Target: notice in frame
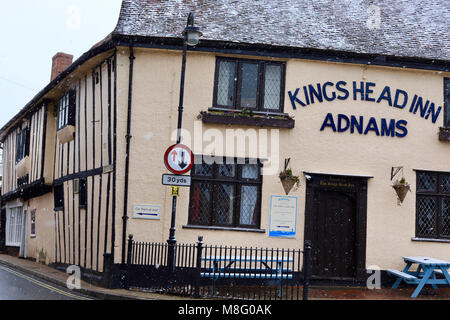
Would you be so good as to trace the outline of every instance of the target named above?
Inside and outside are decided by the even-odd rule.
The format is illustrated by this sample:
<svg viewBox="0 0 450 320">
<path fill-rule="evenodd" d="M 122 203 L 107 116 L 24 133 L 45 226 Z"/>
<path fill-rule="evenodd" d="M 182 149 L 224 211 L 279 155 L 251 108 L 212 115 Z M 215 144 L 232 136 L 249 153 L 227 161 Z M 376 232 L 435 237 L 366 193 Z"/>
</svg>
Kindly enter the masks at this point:
<svg viewBox="0 0 450 320">
<path fill-rule="evenodd" d="M 297 216 L 298 198 L 290 196 L 271 196 L 270 217 L 269 237 L 296 238 L 296 224 Z"/>
<path fill-rule="evenodd" d="M 136 219 L 156 220 L 160 220 L 160 218 L 161 206 L 157 205 L 143 205 L 137 204 L 133 206 L 133 218 Z"/>
</svg>

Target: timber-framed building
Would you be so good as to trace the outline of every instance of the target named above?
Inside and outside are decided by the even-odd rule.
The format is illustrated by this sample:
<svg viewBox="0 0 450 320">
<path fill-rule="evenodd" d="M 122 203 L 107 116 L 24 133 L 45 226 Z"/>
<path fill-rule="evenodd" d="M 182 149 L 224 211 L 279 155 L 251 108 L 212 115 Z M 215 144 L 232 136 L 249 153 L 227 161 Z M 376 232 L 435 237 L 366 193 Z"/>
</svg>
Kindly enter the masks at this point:
<svg viewBox="0 0 450 320">
<path fill-rule="evenodd" d="M 188 50 L 183 128 L 190 132 L 192 140 L 183 140 L 197 155 L 236 159 L 231 164 L 197 162 L 191 171 L 192 185 L 179 195 L 176 228 L 178 241 L 194 243 L 200 235 L 213 244 L 303 248 L 305 239 L 313 242 L 313 276 L 324 279 L 364 281 L 369 267 L 400 268 L 402 255 L 425 255 L 450 260 L 450 9 L 446 1 L 397 1 L 388 5 L 380 1 L 288 1 L 198 1 L 158 1 L 124 0 L 116 29 L 75 61 L 62 52 L 54 57 L 52 80 L 0 130 L 0 140 L 3 145 L 2 222 L 4 250 L 60 267 L 80 265 L 84 275 L 111 286 L 118 286 L 121 267 L 126 261 L 126 240 L 130 233 L 139 241 L 166 242 L 169 233 L 172 202 L 169 188 L 161 184 L 161 174 L 167 173 L 162 156 L 171 143 L 177 119 L 183 31 L 188 13 L 194 11 L 196 24 L 204 33 L 199 45 Z M 248 145 L 242 154 L 234 150 L 203 148 L 211 142 L 211 135 L 227 137 L 227 130 L 240 130 L 237 137 L 245 140 L 255 132 L 277 140 L 265 156 L 252 154 Z M 290 167 L 300 183 L 286 195 L 279 178 L 286 158 Z M 273 201 L 294 201 L 284 233 L 273 220 L 282 218 Z M 401 202 L 391 185 L 402 176 L 410 185 L 410 191 Z M 156 219 L 144 219 L 135 212 L 138 206 L 157 210 Z M 275 163 L 273 174 L 263 174 Z M 198 138 L 204 145 L 195 145 Z"/>
</svg>

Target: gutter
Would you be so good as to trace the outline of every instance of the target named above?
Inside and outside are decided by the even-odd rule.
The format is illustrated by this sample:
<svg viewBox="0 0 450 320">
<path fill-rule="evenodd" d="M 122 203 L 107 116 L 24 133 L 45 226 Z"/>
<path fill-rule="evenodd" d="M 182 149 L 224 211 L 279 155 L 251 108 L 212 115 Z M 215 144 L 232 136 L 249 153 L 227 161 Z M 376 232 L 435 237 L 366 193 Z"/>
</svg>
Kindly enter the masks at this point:
<svg viewBox="0 0 450 320">
<path fill-rule="evenodd" d="M 126 145 L 126 151 L 125 158 L 126 156 L 125 171 L 124 194 L 124 203 L 123 214 L 122 221 L 123 219 L 122 240 L 122 264 L 125 264 L 126 249 L 127 233 L 127 221 L 129 218 L 127 214 L 128 206 L 128 195 L 129 173 L 130 152 L 131 130 L 131 122 L 132 100 L 133 78 L 133 72 L 135 56 L 134 55 L 133 46 L 129 46 L 130 53 L 129 58 L 130 62 L 129 69 L 129 82 L 128 101 L 127 122 Z"/>
<path fill-rule="evenodd" d="M 198 45 L 190 49 L 190 51 L 204 52 L 226 54 L 250 55 L 254 56 L 303 59 L 319 61 L 368 65 L 373 65 L 406 69 L 414 69 L 434 71 L 450 72 L 450 60 L 418 57 L 397 56 L 384 54 L 370 53 L 362 53 L 347 51 L 341 51 L 328 49 L 304 48 L 254 43 L 241 43 L 226 41 L 202 39 Z M 168 37 L 140 36 L 133 36 L 113 33 L 111 36 L 116 46 L 127 46 L 131 44 L 135 47 L 176 50 L 182 51 L 183 46 L 182 38 Z"/>
</svg>

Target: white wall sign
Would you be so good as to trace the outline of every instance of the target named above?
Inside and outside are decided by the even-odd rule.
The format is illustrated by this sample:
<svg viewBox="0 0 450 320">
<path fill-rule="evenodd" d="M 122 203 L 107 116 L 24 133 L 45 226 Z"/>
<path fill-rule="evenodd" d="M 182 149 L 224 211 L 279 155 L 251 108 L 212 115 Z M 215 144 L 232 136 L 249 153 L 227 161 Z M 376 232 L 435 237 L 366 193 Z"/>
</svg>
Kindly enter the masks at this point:
<svg viewBox="0 0 450 320">
<path fill-rule="evenodd" d="M 294 238 L 296 237 L 296 224 L 297 216 L 298 198 L 290 196 L 271 196 L 270 217 L 269 236 L 273 237 Z"/>
<path fill-rule="evenodd" d="M 133 206 L 133 213 L 132 218 L 135 219 L 157 220 L 160 220 L 161 206 L 157 205 L 137 205 L 137 204 Z"/>
</svg>

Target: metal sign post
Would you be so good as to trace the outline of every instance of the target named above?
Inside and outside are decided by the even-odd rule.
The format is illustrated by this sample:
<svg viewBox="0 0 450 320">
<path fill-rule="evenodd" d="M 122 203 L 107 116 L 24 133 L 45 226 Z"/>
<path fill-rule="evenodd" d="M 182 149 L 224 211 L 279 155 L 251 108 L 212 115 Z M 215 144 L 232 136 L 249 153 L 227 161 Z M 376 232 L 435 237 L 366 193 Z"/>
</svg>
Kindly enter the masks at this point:
<svg viewBox="0 0 450 320">
<path fill-rule="evenodd" d="M 193 153 L 187 146 L 179 144 L 180 142 L 180 137 L 178 137 L 177 144 L 168 148 L 164 156 L 164 163 L 168 170 L 176 175 L 163 175 L 162 180 L 162 184 L 172 186 L 171 194 L 172 196 L 172 206 L 171 225 L 168 242 L 168 258 L 167 262 L 170 273 L 175 271 L 175 249 L 176 243 L 175 233 L 176 229 L 175 228 L 176 212 L 177 198 L 180 194 L 180 186 L 191 186 L 191 178 L 188 176 L 180 176 L 190 171 L 193 165 L 194 159 Z"/>
<path fill-rule="evenodd" d="M 197 45 L 199 40 L 202 35 L 198 27 L 194 27 L 194 14 L 191 12 L 188 17 L 187 25 L 183 32 L 183 44 L 182 59 L 181 76 L 179 100 L 177 132 L 177 145 L 179 145 L 181 141 L 182 119 L 183 112 L 185 76 L 186 72 L 186 62 L 188 45 L 193 46 Z M 181 171 L 175 172 L 169 169 L 173 174 L 183 174 L 189 172 L 193 164 L 193 153 L 188 148 L 191 160 L 190 164 L 186 164 L 187 158 L 185 154 L 186 149 L 182 148 L 180 154 L 176 148 L 175 148 L 166 153 L 167 157 L 165 159 L 166 166 L 172 166 L 171 161 L 175 167 L 179 167 Z M 173 203 L 170 236 L 168 242 L 169 246 L 168 251 L 168 265 L 170 272 L 175 272 L 175 245 L 176 247 L 175 230 L 176 202 L 177 197 L 173 195 Z M 182 159 L 177 161 L 178 160 L 175 158 Z M 173 151 L 176 151 L 176 155 Z"/>
</svg>

